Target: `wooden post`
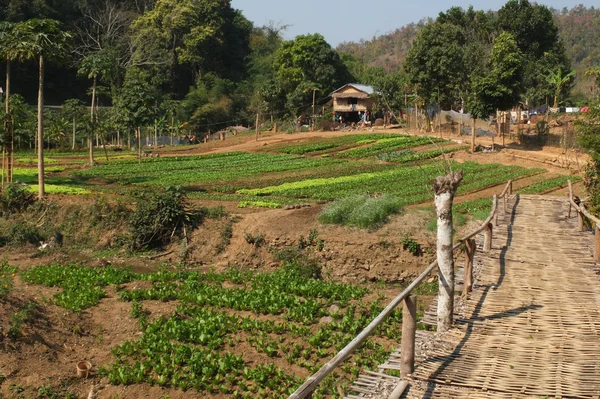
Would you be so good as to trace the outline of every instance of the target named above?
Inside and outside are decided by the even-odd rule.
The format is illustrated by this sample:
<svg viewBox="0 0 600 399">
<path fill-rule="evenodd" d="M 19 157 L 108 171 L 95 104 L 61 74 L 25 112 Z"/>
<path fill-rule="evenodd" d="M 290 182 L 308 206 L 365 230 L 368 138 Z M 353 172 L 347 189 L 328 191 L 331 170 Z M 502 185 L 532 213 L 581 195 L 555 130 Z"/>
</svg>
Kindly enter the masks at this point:
<svg viewBox="0 0 600 399">
<path fill-rule="evenodd" d="M 579 232 L 583 232 L 584 230 L 584 216 L 582 212 L 578 211 L 578 230 Z M 582 206 L 581 204 L 580 206 Z"/>
<path fill-rule="evenodd" d="M 465 241 L 465 264 L 463 288 L 463 297 L 468 299 L 468 294 L 472 292 L 473 280 L 473 262 L 476 249 L 476 244 L 475 239 L 469 239 Z"/>
<path fill-rule="evenodd" d="M 499 216 L 499 212 L 497 208 L 494 216 L 494 225 L 497 227 L 499 224 L 498 220 Z"/>
<path fill-rule="evenodd" d="M 600 229 L 597 224 L 595 227 L 595 243 L 594 258 L 596 262 L 600 262 Z"/>
<path fill-rule="evenodd" d="M 414 295 L 410 295 L 403 301 L 402 324 L 401 353 L 401 377 L 404 378 L 414 372 L 415 352 L 416 317 L 417 303 L 417 297 Z"/>
<path fill-rule="evenodd" d="M 506 193 L 503 197 L 503 208 L 505 215 L 507 212 L 507 197 Z"/>
<path fill-rule="evenodd" d="M 276 135 L 278 131 L 277 124 L 278 123 L 274 123 L 274 132 Z"/>
<path fill-rule="evenodd" d="M 471 142 L 471 152 L 474 153 L 475 153 L 475 147 L 476 129 L 476 119 L 474 118 L 472 118 L 472 123 Z"/>
<path fill-rule="evenodd" d="M 513 182 L 511 181 L 509 182 L 508 195 L 512 195 L 513 193 Z"/>
<path fill-rule="evenodd" d="M 493 237 L 493 226 L 490 222 L 486 227 L 485 229 L 484 250 L 484 251 L 489 252 L 491 249 Z"/>
<path fill-rule="evenodd" d="M 439 286 L 437 320 L 438 328 L 438 332 L 444 332 L 451 328 L 453 321 L 454 289 L 454 268 L 453 245 L 452 206 L 454 195 L 463 177 L 462 172 L 452 172 L 446 176 L 437 177 L 433 185 L 435 197 L 435 204 L 437 216 L 437 249 L 438 271 L 438 282 Z"/>
<path fill-rule="evenodd" d="M 259 115 L 257 112 L 256 117 L 256 122 L 255 126 L 256 130 L 255 135 L 255 141 L 258 141 L 259 129 Z"/>
</svg>

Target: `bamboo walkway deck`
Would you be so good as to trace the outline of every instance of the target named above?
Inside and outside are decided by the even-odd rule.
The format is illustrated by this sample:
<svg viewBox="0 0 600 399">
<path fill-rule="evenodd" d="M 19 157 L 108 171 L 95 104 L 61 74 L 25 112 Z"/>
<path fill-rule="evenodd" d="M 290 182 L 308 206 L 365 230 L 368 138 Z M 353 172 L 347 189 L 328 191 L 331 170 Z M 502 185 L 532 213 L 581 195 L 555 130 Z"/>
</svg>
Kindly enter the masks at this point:
<svg viewBox="0 0 600 399">
<path fill-rule="evenodd" d="M 437 398 L 513 399 L 572 398 L 591 399 L 600 397 L 600 271 L 592 258 L 593 235 L 589 232 L 577 233 L 577 218 L 567 219 L 568 203 L 564 198 L 536 196 L 515 196 L 511 202 L 511 212 L 503 216 L 494 232 L 494 242 L 491 254 L 478 252 L 476 256 L 480 268 L 473 292 L 469 300 L 463 303 L 454 329 L 444 334 L 436 334 L 422 346 L 421 360 L 411 379 L 410 387 L 403 397 L 412 399 Z"/>
</svg>

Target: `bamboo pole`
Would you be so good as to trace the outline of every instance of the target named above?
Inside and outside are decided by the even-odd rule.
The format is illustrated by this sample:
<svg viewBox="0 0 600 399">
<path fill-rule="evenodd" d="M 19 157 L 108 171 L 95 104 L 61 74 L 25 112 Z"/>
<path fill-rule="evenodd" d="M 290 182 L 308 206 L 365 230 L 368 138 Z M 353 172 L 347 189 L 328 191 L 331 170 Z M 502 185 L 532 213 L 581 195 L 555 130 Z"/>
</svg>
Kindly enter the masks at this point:
<svg viewBox="0 0 600 399">
<path fill-rule="evenodd" d="M 488 252 L 491 251 L 493 236 L 493 226 L 490 222 L 486 227 L 485 230 L 484 247 L 484 251 Z"/>
<path fill-rule="evenodd" d="M 473 280 L 473 265 L 474 257 L 476 249 L 476 244 L 475 239 L 469 239 L 465 241 L 465 264 L 463 288 L 463 297 L 468 298 L 468 294 L 472 292 Z"/>
<path fill-rule="evenodd" d="M 416 295 L 411 295 L 403 300 L 402 325 L 401 352 L 401 376 L 405 378 L 414 372 L 415 354 L 415 345 L 416 323 L 417 298 Z"/>
</svg>

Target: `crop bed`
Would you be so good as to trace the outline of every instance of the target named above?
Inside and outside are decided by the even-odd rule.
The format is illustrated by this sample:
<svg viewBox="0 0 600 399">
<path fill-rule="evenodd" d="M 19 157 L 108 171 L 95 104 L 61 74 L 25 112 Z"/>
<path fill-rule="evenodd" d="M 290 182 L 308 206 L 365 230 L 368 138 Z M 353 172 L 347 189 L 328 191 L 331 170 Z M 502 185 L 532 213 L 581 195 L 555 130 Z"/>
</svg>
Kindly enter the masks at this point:
<svg viewBox="0 0 600 399">
<path fill-rule="evenodd" d="M 343 347 L 375 317 L 387 303 L 386 293 L 358 286 L 329 282 L 313 278 L 312 270 L 289 264 L 271 274 L 233 270 L 223 273 L 201 273 L 190 271 L 162 271 L 151 274 L 138 274 L 124 269 L 53 265 L 34 268 L 22 274 L 22 279 L 28 283 L 63 288 L 53 296 L 55 303 L 76 313 L 93 307 L 107 295 L 106 286 L 115 285 L 120 300 L 131 302 L 131 317 L 137 319 L 141 334 L 138 339 L 131 339 L 112 349 L 114 362 L 102 366 L 101 371 L 115 385 L 150 384 L 221 395 L 234 398 L 279 398 L 292 392 L 311 374 Z M 341 368 L 323 382 L 313 397 L 318 398 L 336 396 L 349 385 L 362 369 L 373 369 L 385 360 L 398 342 L 400 334 L 401 313 L 398 309 L 377 331 Z M 175 311 L 168 316 L 153 317 L 145 306 L 146 301 L 174 302 Z M 144 280 L 150 284 L 130 284 Z M 146 288 L 127 288 L 136 285 Z"/>
<path fill-rule="evenodd" d="M 261 195 L 274 195 L 288 197 L 330 200 L 354 194 L 373 193 L 373 194 L 388 193 L 401 196 L 405 205 L 422 202 L 432 197 L 430 182 L 442 172 L 439 164 L 429 163 L 415 167 L 400 167 L 392 170 L 331 178 L 321 178 L 281 184 L 281 185 L 255 189 L 243 189 L 238 191 L 239 194 L 256 196 Z M 511 179 L 515 179 L 539 173 L 544 170 L 538 169 L 530 169 L 514 166 L 504 166 L 496 164 L 489 164 L 483 165 L 471 162 L 453 166 L 464 171 L 464 179 L 458 189 L 458 193 L 466 193 L 501 184 Z"/>
</svg>

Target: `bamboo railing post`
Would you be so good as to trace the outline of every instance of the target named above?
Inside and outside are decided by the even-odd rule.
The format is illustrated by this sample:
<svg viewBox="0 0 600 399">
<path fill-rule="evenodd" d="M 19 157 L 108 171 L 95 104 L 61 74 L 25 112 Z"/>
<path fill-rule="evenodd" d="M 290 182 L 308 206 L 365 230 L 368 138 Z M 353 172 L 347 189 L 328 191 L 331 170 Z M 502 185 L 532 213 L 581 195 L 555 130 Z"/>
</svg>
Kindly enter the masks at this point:
<svg viewBox="0 0 600 399">
<path fill-rule="evenodd" d="M 578 230 L 579 232 L 583 232 L 584 230 L 584 217 L 583 212 L 579 211 L 578 212 Z"/>
<path fill-rule="evenodd" d="M 402 325 L 401 352 L 401 376 L 403 379 L 414 372 L 415 354 L 416 319 L 417 301 L 416 295 L 409 295 L 403 302 Z"/>
<path fill-rule="evenodd" d="M 496 210 L 494 217 L 494 224 L 497 228 L 498 224 L 499 212 L 497 211 Z"/>
<path fill-rule="evenodd" d="M 484 250 L 484 251 L 489 252 L 491 249 L 493 237 L 493 226 L 490 222 L 486 227 L 485 229 Z"/>
<path fill-rule="evenodd" d="M 594 257 L 595 261 L 600 263 L 600 229 L 598 225 L 595 225 L 595 244 Z"/>
<path fill-rule="evenodd" d="M 476 249 L 476 243 L 474 239 L 467 239 L 465 242 L 465 264 L 463 288 L 463 298 L 468 298 L 468 294 L 472 292 L 473 278 L 473 265 L 474 257 Z"/>
<path fill-rule="evenodd" d="M 513 183 L 511 180 L 509 183 L 508 195 L 512 195 L 513 191 Z"/>
</svg>

